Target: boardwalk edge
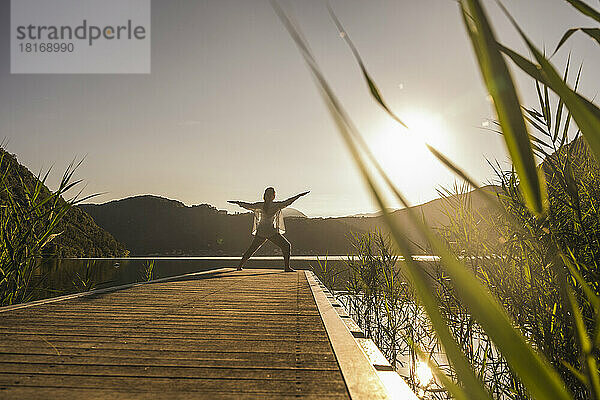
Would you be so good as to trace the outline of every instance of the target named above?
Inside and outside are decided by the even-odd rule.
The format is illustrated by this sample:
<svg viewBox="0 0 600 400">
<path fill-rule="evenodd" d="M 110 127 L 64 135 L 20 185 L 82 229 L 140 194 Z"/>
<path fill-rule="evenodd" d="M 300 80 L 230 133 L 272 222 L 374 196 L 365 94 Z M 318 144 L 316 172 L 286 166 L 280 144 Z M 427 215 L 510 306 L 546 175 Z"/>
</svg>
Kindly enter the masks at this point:
<svg viewBox="0 0 600 400">
<path fill-rule="evenodd" d="M 348 316 L 343 308 L 329 291 L 320 281 L 313 272 L 306 270 L 305 274 L 324 324 L 343 376 L 352 399 L 388 399 L 419 400 L 401 376 L 396 372 L 371 339 L 365 338 L 364 334 L 353 320 Z"/>
</svg>

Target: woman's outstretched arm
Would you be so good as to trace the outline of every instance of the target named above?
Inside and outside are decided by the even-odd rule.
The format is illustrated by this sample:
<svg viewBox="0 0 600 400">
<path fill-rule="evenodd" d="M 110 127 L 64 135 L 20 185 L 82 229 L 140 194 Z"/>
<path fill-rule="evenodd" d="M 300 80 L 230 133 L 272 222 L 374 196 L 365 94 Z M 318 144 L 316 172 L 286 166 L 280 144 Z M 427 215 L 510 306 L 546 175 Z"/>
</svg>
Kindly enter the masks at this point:
<svg viewBox="0 0 600 400">
<path fill-rule="evenodd" d="M 253 211 L 263 203 L 257 202 L 259 203 L 251 203 L 240 201 L 228 201 L 228 203 L 235 204 L 243 208 L 248 210 Z"/>
<path fill-rule="evenodd" d="M 279 203 L 281 206 L 281 208 L 284 208 L 290 205 L 299 198 L 310 193 L 310 191 L 306 191 L 306 192 L 301 193 L 287 199 L 280 202 Z"/>
</svg>

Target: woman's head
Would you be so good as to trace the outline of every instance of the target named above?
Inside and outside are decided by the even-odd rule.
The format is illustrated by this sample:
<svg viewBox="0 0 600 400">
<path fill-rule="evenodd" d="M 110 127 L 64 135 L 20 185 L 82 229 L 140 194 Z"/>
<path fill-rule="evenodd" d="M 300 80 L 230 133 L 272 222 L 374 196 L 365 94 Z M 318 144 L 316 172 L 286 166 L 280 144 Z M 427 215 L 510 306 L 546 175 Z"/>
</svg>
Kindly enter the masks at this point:
<svg viewBox="0 0 600 400">
<path fill-rule="evenodd" d="M 275 190 L 273 187 L 269 187 L 265 189 L 263 197 L 264 201 L 270 202 L 274 200 L 275 198 Z"/>
</svg>

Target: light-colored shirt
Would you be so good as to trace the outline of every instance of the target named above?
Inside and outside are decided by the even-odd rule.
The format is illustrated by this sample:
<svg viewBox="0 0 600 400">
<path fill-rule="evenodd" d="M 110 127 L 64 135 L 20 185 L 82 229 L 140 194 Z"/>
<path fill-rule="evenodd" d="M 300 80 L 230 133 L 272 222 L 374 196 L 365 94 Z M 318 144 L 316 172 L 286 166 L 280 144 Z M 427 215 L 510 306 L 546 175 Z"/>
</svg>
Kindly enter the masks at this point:
<svg viewBox="0 0 600 400">
<path fill-rule="evenodd" d="M 282 201 L 273 201 L 265 211 L 263 202 L 252 203 L 248 208 L 254 212 L 254 218 L 252 231 L 252 235 L 257 235 L 263 237 L 270 237 L 279 234 L 285 233 L 285 227 L 283 215 L 281 211 L 287 205 Z"/>
</svg>

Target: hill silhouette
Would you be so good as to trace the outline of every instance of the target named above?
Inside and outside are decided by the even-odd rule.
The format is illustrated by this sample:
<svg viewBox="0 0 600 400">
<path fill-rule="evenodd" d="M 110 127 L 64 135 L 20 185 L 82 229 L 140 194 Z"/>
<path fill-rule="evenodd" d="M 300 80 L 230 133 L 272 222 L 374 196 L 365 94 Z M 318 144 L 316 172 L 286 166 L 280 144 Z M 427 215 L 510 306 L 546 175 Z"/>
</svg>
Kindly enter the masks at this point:
<svg viewBox="0 0 600 400">
<path fill-rule="evenodd" d="M 410 207 L 427 225 L 435 230 L 443 226 L 448 225 L 449 221 L 447 213 L 452 206 L 463 199 L 464 196 L 469 196 L 473 209 L 478 210 L 484 215 L 489 211 L 490 205 L 486 202 L 483 191 L 493 194 L 500 192 L 501 188 L 494 185 L 488 185 L 464 194 L 445 195 L 444 198 L 438 198 L 422 204 Z M 429 253 L 425 239 L 411 220 L 409 216 L 408 209 L 400 209 L 391 212 L 391 216 L 403 229 L 403 231 L 410 242 L 413 243 L 413 253 Z M 337 218 L 352 227 L 355 227 L 364 231 L 372 231 L 379 229 L 386 232 L 386 226 L 380 213 L 375 213 L 371 214 L 364 214 L 360 216 L 352 216 Z"/>
<path fill-rule="evenodd" d="M 142 195 L 101 204 L 85 204 L 78 206 L 91 215 L 98 224 L 110 232 L 136 255 L 239 255 L 241 249 L 247 246 L 252 239 L 250 233 L 253 217 L 251 213 L 231 214 L 207 204 L 187 206 L 178 201 L 151 195 Z M 317 254 L 328 251 L 342 252 L 348 249 L 345 236 L 349 228 L 341 222 L 325 219 L 290 216 L 285 219 L 289 238 L 294 242 L 294 254 Z M 258 254 L 276 254 L 274 246 L 264 245 Z M 289 215 L 305 215 L 292 209 Z"/>
<path fill-rule="evenodd" d="M 48 255 L 60 257 L 105 257 L 124 256 L 129 254 L 122 244 L 116 241 L 112 235 L 97 225 L 92 218 L 82 209 L 73 206 L 58 225 L 56 232 L 62 232 L 45 250 Z M 3 159 L 0 172 L 7 171 L 6 179 L 12 193 L 21 201 L 25 201 L 24 185 L 31 189 L 37 184 L 38 178 L 25 167 L 19 163 L 15 155 L 11 154 L 0 148 L 0 155 Z M 45 186 L 43 195 L 48 196 L 51 192 Z M 0 201 L 5 201 L 6 193 L 0 193 Z"/>
<path fill-rule="evenodd" d="M 111 233 L 135 255 L 178 255 L 237 256 L 246 248 L 252 239 L 250 232 L 253 217 L 251 213 L 230 214 L 209 204 L 187 206 L 179 201 L 151 195 L 142 195 L 108 202 L 103 204 L 83 204 L 78 206 L 92 216 L 99 225 Z M 378 229 L 385 231 L 385 226 L 381 217 L 354 216 L 330 218 L 308 218 L 298 211 L 287 209 L 285 213 L 289 215 L 286 219 L 286 235 L 292 244 L 294 255 L 312 255 L 316 254 L 345 255 L 352 252 L 351 235 Z M 432 227 L 437 228 L 448 221 L 444 213 L 444 202 L 449 200 L 437 199 L 412 208 Z M 392 212 L 392 216 L 404 227 L 408 237 L 414 244 L 413 252 L 424 253 L 424 240 L 409 221 L 406 208 Z M 257 254 L 272 255 L 280 251 L 268 242 Z M 481 193 L 479 188 L 472 196 L 474 207 L 483 207 Z M 490 186 L 482 189 L 496 191 L 496 187 Z"/>
</svg>

